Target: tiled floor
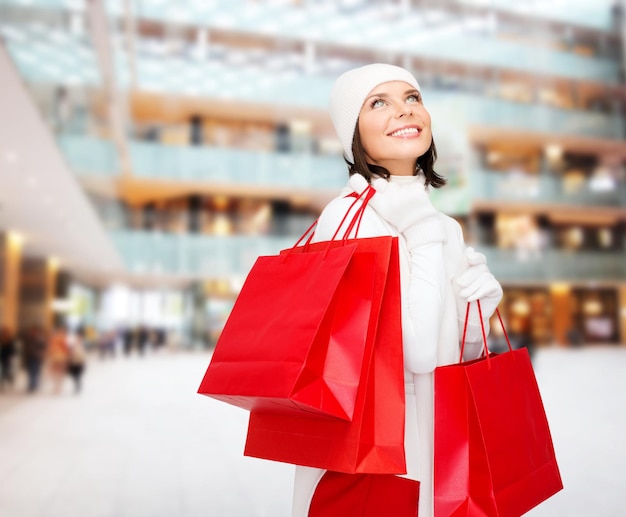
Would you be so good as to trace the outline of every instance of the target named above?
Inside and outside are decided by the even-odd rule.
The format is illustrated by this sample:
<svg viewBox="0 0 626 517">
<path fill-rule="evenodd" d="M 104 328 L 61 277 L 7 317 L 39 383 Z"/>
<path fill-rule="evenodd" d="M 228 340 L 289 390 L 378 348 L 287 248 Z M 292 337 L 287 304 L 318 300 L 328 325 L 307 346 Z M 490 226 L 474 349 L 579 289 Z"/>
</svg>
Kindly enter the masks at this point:
<svg viewBox="0 0 626 517">
<path fill-rule="evenodd" d="M 102 361 L 92 357 L 86 375 L 83 394 L 72 395 L 69 379 L 61 395 L 53 395 L 46 389 L 36 396 L 25 396 L 20 387 L 13 392 L 0 394 L 0 515 L 4 517 L 192 517 L 289 517 L 292 466 L 242 457 L 248 413 L 195 393 L 210 357 L 203 353 L 163 353 Z M 624 404 L 626 385 L 626 348 L 587 348 L 580 350 L 543 349 L 536 355 L 535 364 L 566 489 L 528 514 L 537 517 L 614 517 L 626 515 L 622 496 L 626 463 L 626 413 Z"/>
</svg>

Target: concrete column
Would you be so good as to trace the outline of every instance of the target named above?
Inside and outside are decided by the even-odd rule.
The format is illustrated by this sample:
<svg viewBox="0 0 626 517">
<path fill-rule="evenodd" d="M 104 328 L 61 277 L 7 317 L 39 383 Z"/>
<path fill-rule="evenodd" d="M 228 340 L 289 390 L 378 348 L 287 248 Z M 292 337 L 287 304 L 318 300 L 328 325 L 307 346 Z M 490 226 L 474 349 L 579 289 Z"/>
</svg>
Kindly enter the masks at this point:
<svg viewBox="0 0 626 517">
<path fill-rule="evenodd" d="M 53 259 L 33 258 L 29 257 L 22 260 L 22 272 L 20 285 L 19 322 L 20 328 L 26 328 L 32 325 L 40 325 L 47 331 L 52 331 L 55 322 L 52 304 L 55 297 L 55 291 L 58 272 L 58 263 Z"/>
<path fill-rule="evenodd" d="M 620 342 L 622 346 L 626 346 L 626 284 L 621 284 L 618 288 L 618 314 L 619 336 Z"/>
<path fill-rule="evenodd" d="M 58 264 L 54 261 L 48 261 L 48 277 L 47 281 L 49 282 L 48 289 L 50 305 L 54 299 L 65 300 L 69 298 L 72 277 L 70 273 L 59 269 Z M 55 325 L 67 324 L 67 314 L 65 311 L 61 312 L 55 312 L 51 310 L 46 314 L 52 329 Z"/>
<path fill-rule="evenodd" d="M 19 303 L 19 291 L 21 268 L 21 262 L 23 242 L 21 236 L 12 232 L 0 233 L 0 327 L 7 327 L 14 332 L 19 331 L 18 325 Z"/>
<path fill-rule="evenodd" d="M 208 316 L 206 310 L 207 295 L 202 282 L 194 282 L 189 291 L 191 306 L 191 345 L 195 348 L 204 348 L 215 344 L 210 342 Z"/>
<path fill-rule="evenodd" d="M 554 284 L 550 286 L 550 294 L 552 310 L 553 330 L 553 339 L 556 344 L 564 346 L 568 344 L 567 333 L 573 324 L 571 305 L 571 290 L 569 285 L 565 284 Z"/>
<path fill-rule="evenodd" d="M 626 72 L 626 0 L 618 0 L 615 4 L 616 12 L 620 12 L 619 13 L 615 20 L 617 29 L 620 35 L 621 42 L 622 58 L 622 70 Z"/>
</svg>

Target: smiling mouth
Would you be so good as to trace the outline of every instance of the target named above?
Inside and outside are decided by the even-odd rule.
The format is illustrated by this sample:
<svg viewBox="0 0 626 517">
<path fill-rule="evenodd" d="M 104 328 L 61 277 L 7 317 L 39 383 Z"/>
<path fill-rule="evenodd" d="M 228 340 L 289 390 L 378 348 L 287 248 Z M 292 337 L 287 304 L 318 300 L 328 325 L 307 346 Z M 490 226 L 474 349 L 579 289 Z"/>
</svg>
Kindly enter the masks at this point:
<svg viewBox="0 0 626 517">
<path fill-rule="evenodd" d="M 415 127 L 410 127 L 408 128 L 404 128 L 394 131 L 388 135 L 392 137 L 405 136 L 417 135 L 422 132 L 419 128 Z"/>
</svg>

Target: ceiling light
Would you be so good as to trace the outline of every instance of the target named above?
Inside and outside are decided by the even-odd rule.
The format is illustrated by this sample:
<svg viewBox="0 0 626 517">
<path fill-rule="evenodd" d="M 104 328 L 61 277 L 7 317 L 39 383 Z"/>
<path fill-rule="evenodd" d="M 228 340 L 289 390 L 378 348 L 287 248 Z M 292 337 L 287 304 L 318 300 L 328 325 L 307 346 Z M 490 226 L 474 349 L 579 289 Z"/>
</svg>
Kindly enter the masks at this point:
<svg viewBox="0 0 626 517">
<path fill-rule="evenodd" d="M 16 231 L 11 230 L 7 232 L 8 239 L 13 245 L 17 246 L 21 246 L 24 242 L 24 238 L 22 234 Z"/>
<path fill-rule="evenodd" d="M 612 174 L 610 169 L 604 166 L 600 166 L 594 171 L 593 175 L 589 181 L 589 186 L 590 190 L 598 192 L 611 191 L 615 190 L 617 187 L 615 179 Z"/>
<path fill-rule="evenodd" d="M 600 300 L 596 299 L 592 299 L 584 302 L 583 307 L 583 312 L 588 315 L 592 315 L 596 316 L 602 313 L 603 308 Z"/>
<path fill-rule="evenodd" d="M 560 160 L 562 156 L 563 152 L 562 147 L 556 144 L 550 144 L 545 147 L 545 152 L 548 159 L 553 161 Z"/>
<path fill-rule="evenodd" d="M 562 283 L 555 283 L 551 285 L 550 286 L 550 290 L 552 293 L 559 294 L 566 294 L 570 292 L 570 287 L 568 284 Z"/>
</svg>

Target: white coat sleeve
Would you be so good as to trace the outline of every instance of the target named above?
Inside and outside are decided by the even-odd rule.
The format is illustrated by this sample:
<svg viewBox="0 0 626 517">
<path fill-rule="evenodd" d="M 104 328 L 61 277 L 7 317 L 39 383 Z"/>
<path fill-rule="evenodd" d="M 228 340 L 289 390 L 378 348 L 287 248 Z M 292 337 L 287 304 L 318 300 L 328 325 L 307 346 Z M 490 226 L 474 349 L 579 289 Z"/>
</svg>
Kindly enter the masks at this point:
<svg viewBox="0 0 626 517">
<path fill-rule="evenodd" d="M 467 247 L 464 241 L 463 234 L 461 226 L 454 220 L 456 243 L 459 249 L 458 253 L 459 266 L 452 282 L 453 291 L 457 308 L 457 319 L 459 339 L 462 339 L 465 325 L 465 316 L 467 308 L 467 300 L 458 294 L 461 289 L 455 280 L 457 278 L 470 267 L 465 257 L 465 250 Z M 466 336 L 463 357 L 464 360 L 472 360 L 479 357 L 483 354 L 484 348 L 483 337 L 476 304 L 472 303 L 466 331 Z M 485 335 L 489 335 L 490 327 L 489 319 L 493 312 L 487 313 L 483 311 L 483 323 L 485 331 Z"/>
</svg>

